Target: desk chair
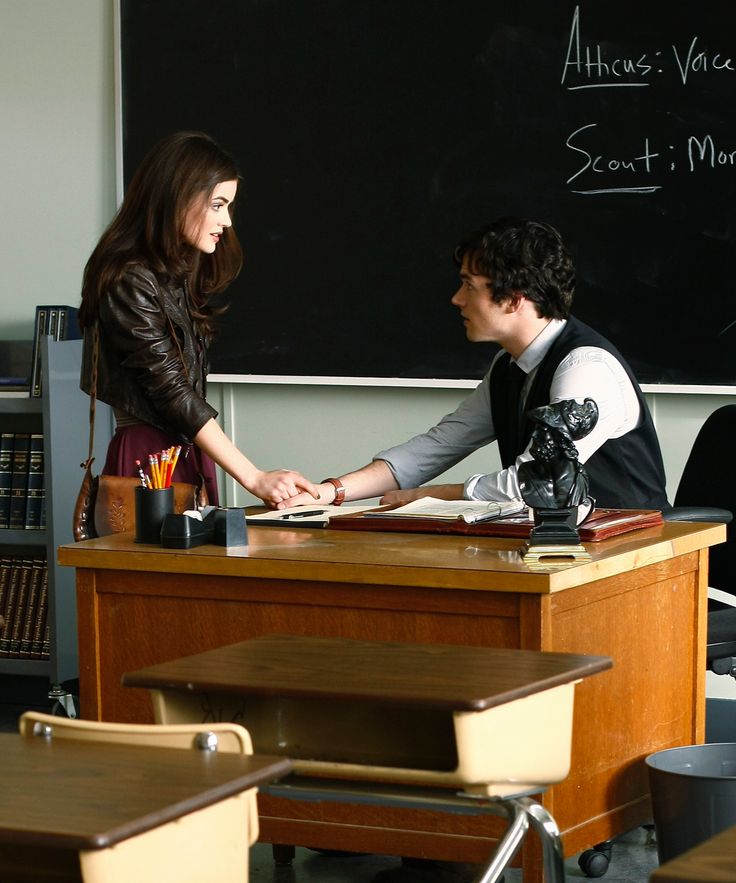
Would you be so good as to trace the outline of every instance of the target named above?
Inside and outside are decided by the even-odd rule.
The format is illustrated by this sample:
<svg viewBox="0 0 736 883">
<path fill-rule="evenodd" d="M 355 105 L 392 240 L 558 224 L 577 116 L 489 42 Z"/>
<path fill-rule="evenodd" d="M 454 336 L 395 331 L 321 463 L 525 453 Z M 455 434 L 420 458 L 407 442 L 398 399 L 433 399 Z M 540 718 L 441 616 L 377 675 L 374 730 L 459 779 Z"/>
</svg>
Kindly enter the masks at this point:
<svg viewBox="0 0 736 883">
<path fill-rule="evenodd" d="M 87 850 L 79 853 L 83 883 L 106 883 L 123 880 L 149 881 L 141 869 L 147 865 L 146 856 L 166 853 L 171 880 L 186 879 L 248 880 L 248 848 L 258 839 L 258 818 L 256 800 L 256 788 L 252 788 L 238 796 L 242 802 L 240 812 L 224 811 L 211 815 L 205 831 L 200 813 L 195 812 L 178 819 L 175 825 L 159 827 L 118 844 L 112 849 Z M 238 724 L 223 723 L 161 725 L 143 725 L 100 722 L 66 718 L 35 712 L 26 712 L 19 718 L 20 735 L 33 738 L 66 739 L 177 749 L 232 752 L 249 755 L 253 753 L 251 738 L 247 730 Z M 56 867 L 49 874 L 48 880 L 79 880 L 75 870 L 68 876 L 62 876 L 62 870 Z M 187 848 L 188 844 L 205 844 L 211 840 L 219 845 L 216 850 Z M 247 845 L 244 850 L 242 828 L 246 816 Z M 201 863 L 201 873 L 197 875 L 196 863 Z M 115 851 L 114 867 L 110 862 Z"/>
<path fill-rule="evenodd" d="M 707 665 L 708 669 L 718 674 L 729 674 L 736 677 L 736 525 L 733 521 L 733 514 L 736 510 L 736 460 L 733 456 L 730 447 L 736 437 L 736 405 L 727 405 L 718 409 L 707 418 L 696 438 L 682 475 L 675 499 L 674 509 L 663 514 L 666 520 L 723 522 L 727 524 L 727 542 L 711 548 L 709 559 L 709 586 L 733 596 L 728 602 L 709 599 Z"/>
<path fill-rule="evenodd" d="M 713 522 L 727 524 L 727 539 L 725 543 L 711 547 L 709 557 L 709 587 L 732 594 L 736 606 L 736 525 L 733 521 L 733 514 L 736 510 L 736 459 L 730 453 L 730 441 L 736 438 L 736 405 L 727 405 L 715 411 L 708 417 L 698 433 L 683 471 L 672 509 L 663 512 L 664 520 L 671 521 Z M 706 663 L 707 668 L 717 674 L 729 674 L 736 678 L 736 607 L 725 602 L 709 599 Z M 581 853 L 577 862 L 587 877 L 602 877 L 608 869 L 613 841 L 605 841 Z"/>
</svg>

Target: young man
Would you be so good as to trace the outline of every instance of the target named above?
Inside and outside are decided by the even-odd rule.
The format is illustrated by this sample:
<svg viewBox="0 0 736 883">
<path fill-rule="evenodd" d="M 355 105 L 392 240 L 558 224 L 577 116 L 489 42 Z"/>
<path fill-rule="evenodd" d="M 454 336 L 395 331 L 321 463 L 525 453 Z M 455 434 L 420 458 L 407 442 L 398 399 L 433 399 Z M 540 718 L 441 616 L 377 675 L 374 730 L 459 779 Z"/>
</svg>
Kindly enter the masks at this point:
<svg viewBox="0 0 736 883">
<path fill-rule="evenodd" d="M 382 502 L 404 502 L 427 495 L 449 499 L 506 500 L 520 497 L 517 468 L 531 458 L 529 447 L 533 426 L 526 416 L 531 409 L 562 400 L 594 400 L 600 415 L 594 430 L 577 444 L 580 462 L 584 463 L 590 480 L 590 491 L 598 506 L 622 508 L 666 508 L 665 475 L 659 444 L 649 410 L 631 369 L 609 341 L 570 315 L 575 279 L 573 262 L 557 230 L 544 223 L 505 217 L 465 238 L 454 251 L 462 282 L 451 302 L 459 308 L 470 342 L 496 342 L 502 347 L 479 386 L 451 413 L 426 432 L 376 455 L 371 463 L 338 479 L 326 479 L 319 487 L 321 504 L 330 504 L 382 495 Z M 463 484 L 425 485 L 476 449 L 497 439 L 503 468 L 497 472 L 470 476 Z M 314 497 L 300 493 L 279 507 L 314 503 Z"/>
</svg>

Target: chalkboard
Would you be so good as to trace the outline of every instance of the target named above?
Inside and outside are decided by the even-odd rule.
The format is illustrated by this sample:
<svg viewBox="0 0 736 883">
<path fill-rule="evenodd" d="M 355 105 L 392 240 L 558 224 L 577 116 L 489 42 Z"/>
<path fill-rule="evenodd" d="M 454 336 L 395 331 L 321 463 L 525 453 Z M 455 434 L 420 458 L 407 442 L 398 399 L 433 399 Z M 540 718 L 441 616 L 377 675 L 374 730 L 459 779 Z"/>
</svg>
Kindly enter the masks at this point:
<svg viewBox="0 0 736 883">
<path fill-rule="evenodd" d="M 244 175 L 235 220 L 247 259 L 242 275 L 226 294 L 230 307 L 211 355 L 214 373 L 382 378 L 480 378 L 493 348 L 466 342 L 457 310 L 448 302 L 458 283 L 451 252 L 462 235 L 503 214 L 546 220 L 559 228 L 574 253 L 579 274 L 574 313 L 607 335 L 627 356 L 641 383 L 736 385 L 736 199 L 736 47 L 732 0 L 683 4 L 657 0 L 555 0 L 155 0 L 120 0 L 123 156 L 126 181 L 149 146 L 172 130 L 206 130 L 236 155 Z"/>
</svg>

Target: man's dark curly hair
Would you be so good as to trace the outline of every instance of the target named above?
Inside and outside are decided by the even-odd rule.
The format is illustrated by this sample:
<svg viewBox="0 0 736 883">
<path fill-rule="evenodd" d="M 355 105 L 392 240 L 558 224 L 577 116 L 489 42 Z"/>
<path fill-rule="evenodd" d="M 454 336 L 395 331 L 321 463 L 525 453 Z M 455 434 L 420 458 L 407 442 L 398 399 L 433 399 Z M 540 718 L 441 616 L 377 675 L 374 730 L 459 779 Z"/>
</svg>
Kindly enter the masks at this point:
<svg viewBox="0 0 736 883">
<path fill-rule="evenodd" d="M 491 279 L 490 294 L 493 301 L 500 303 L 521 294 L 536 305 L 538 316 L 545 318 L 565 319 L 569 314 L 575 288 L 575 270 L 571 256 L 567 250 L 558 231 L 549 224 L 517 218 L 505 217 L 467 236 L 455 249 L 454 259 L 459 267 L 467 256 L 467 269 L 474 275 L 487 276 Z"/>
</svg>

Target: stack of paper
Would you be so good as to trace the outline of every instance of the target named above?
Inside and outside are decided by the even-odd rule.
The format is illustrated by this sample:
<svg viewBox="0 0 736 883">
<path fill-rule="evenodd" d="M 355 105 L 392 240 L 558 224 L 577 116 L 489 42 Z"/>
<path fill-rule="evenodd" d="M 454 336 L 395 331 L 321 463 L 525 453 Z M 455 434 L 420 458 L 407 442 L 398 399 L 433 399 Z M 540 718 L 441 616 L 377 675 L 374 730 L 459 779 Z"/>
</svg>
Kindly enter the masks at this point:
<svg viewBox="0 0 736 883">
<path fill-rule="evenodd" d="M 424 497 L 393 509 L 384 508 L 365 512 L 365 517 L 397 518 L 416 518 L 453 521 L 458 519 L 470 524 L 501 518 L 524 511 L 527 507 L 523 500 L 515 500 L 498 502 L 492 501 L 444 500 L 431 497 Z"/>
</svg>

